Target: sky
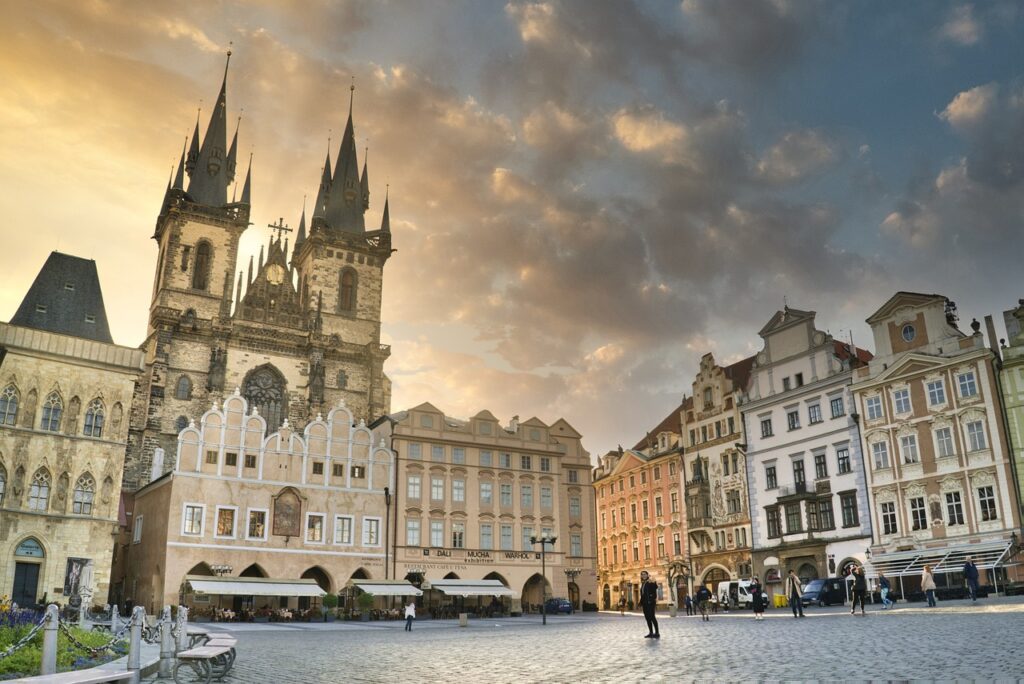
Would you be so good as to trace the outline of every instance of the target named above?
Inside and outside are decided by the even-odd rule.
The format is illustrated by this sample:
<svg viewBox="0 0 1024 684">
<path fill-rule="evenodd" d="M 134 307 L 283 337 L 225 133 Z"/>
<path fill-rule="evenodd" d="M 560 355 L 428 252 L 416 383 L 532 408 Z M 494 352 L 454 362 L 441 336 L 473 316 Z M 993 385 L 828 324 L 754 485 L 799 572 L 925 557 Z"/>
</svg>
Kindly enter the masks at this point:
<svg viewBox="0 0 1024 684">
<path fill-rule="evenodd" d="M 757 332 L 783 305 L 817 312 L 817 327 L 871 349 L 867 318 L 898 290 L 941 293 L 958 303 L 962 323 L 1003 312 L 1024 296 L 1024 40 L 1024 2 L 720 0 L 649 1 L 284 0 L 218 1 L 8 0 L 0 30 L 0 320 L 9 320 L 51 250 L 96 259 L 115 342 L 136 347 L 143 341 L 157 249 L 151 236 L 170 171 L 202 107 L 204 126 L 218 90 L 229 44 L 228 113 L 240 120 L 239 156 L 253 155 L 252 222 L 243 240 L 242 264 L 267 240 L 273 220 L 297 226 L 305 195 L 315 196 L 328 139 L 335 151 L 345 124 L 353 78 L 355 138 L 368 151 L 371 203 L 366 225 L 377 227 L 387 187 L 395 253 L 385 268 L 382 341 L 392 345 L 393 411 L 429 401 L 451 416 L 465 418 L 488 408 L 505 423 L 513 416 L 570 421 L 593 456 L 637 442 L 689 394 L 701 354 L 729 364 L 762 348 Z"/>
</svg>

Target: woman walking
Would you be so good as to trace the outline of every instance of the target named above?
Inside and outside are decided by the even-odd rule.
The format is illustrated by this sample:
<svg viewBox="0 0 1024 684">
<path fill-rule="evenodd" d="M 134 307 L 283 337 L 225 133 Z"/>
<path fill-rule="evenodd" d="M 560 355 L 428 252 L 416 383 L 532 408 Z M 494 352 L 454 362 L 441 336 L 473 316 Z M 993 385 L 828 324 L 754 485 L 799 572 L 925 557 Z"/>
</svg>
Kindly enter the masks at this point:
<svg viewBox="0 0 1024 684">
<path fill-rule="evenodd" d="M 751 580 L 748 590 L 751 596 L 755 620 L 763 620 L 763 613 L 766 600 L 762 587 L 757 576 L 754 576 Z"/>
<path fill-rule="evenodd" d="M 883 609 L 888 609 L 892 606 L 893 602 L 889 597 L 890 590 L 891 586 L 889 581 L 880 571 L 879 576 L 880 593 Z"/>
<path fill-rule="evenodd" d="M 853 602 L 851 614 L 855 614 L 856 608 L 859 600 L 862 616 L 866 615 L 865 610 L 865 597 L 867 589 L 867 583 L 861 567 L 858 566 L 853 568 L 852 572 L 853 576 L 853 584 L 852 588 L 853 598 Z"/>
<path fill-rule="evenodd" d="M 935 607 L 936 605 L 935 593 L 936 587 L 931 567 L 930 565 L 925 565 L 923 569 L 921 587 L 925 591 L 928 607 Z"/>
</svg>

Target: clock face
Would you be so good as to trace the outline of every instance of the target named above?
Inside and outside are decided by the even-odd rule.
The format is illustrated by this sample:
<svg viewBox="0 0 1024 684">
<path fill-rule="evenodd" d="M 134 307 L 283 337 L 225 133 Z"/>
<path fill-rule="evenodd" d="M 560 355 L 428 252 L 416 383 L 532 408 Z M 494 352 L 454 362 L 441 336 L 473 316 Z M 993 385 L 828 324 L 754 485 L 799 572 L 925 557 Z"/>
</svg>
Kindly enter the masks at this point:
<svg viewBox="0 0 1024 684">
<path fill-rule="evenodd" d="M 268 282 L 275 285 L 279 285 L 283 282 L 285 275 L 285 270 L 280 266 L 275 264 L 268 267 L 267 272 L 267 278 Z"/>
</svg>

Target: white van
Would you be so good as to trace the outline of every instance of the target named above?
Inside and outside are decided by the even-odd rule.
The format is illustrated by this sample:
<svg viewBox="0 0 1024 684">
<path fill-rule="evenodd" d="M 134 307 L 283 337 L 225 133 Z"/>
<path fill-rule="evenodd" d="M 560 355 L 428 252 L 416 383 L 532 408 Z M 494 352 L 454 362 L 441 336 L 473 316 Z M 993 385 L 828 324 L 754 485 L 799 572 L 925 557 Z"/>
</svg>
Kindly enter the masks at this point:
<svg viewBox="0 0 1024 684">
<path fill-rule="evenodd" d="M 721 605 L 731 608 L 736 608 L 740 607 L 747 608 L 752 608 L 752 598 L 749 592 L 750 580 L 733 580 L 719 582 L 716 594 Z"/>
</svg>

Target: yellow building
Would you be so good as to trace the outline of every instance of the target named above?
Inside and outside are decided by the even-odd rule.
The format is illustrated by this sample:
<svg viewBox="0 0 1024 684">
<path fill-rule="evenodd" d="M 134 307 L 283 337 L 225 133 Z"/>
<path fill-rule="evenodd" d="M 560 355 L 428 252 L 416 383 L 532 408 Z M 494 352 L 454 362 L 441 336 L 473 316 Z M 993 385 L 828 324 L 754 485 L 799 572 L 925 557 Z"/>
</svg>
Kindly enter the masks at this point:
<svg viewBox="0 0 1024 684">
<path fill-rule="evenodd" d="M 395 544 L 392 576 L 429 589 L 438 580 L 498 580 L 507 590 L 505 608 L 512 611 L 539 609 L 543 597 L 566 597 L 580 610 L 583 602 L 596 603 L 593 504 L 590 492 L 591 462 L 581 443 L 581 435 L 561 418 L 550 426 L 535 418 L 520 423 L 516 417 L 505 427 L 486 409 L 466 421 L 449 417 L 428 402 L 379 421 L 393 430 L 393 445 L 398 457 L 398 482 L 395 491 Z M 555 543 L 543 545 L 531 543 L 530 538 L 555 537 Z M 446 602 L 446 597 L 426 595 L 425 601 Z M 482 593 L 479 600 L 486 605 L 491 599 Z"/>
<path fill-rule="evenodd" d="M 118 526 L 118 507 L 128 430 L 127 413 L 143 360 L 141 351 L 112 344 L 95 262 L 55 252 L 51 254 L 9 325 L 0 323 L 0 595 L 9 595 L 22 606 L 47 600 L 70 603 L 76 591 L 88 601 L 91 594 L 104 603 L 109 588 L 114 535 Z"/>
</svg>

